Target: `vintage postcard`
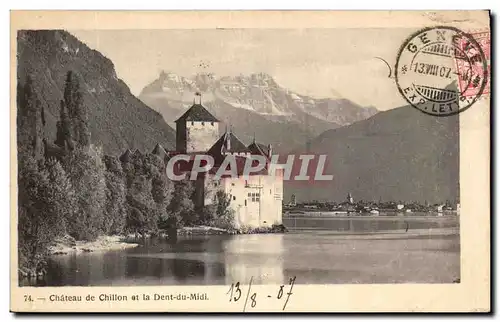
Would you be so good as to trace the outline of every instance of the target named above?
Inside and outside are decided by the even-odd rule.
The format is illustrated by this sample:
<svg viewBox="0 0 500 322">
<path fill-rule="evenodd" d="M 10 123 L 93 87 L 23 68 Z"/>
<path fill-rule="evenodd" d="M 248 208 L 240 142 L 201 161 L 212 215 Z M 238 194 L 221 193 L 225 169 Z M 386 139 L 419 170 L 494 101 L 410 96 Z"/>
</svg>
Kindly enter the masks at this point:
<svg viewBox="0 0 500 322">
<path fill-rule="evenodd" d="M 486 11 L 268 11 L 170 12 L 140 11 L 12 11 L 11 16 L 11 311 L 18 312 L 486 312 L 490 311 L 490 13 Z"/>
</svg>

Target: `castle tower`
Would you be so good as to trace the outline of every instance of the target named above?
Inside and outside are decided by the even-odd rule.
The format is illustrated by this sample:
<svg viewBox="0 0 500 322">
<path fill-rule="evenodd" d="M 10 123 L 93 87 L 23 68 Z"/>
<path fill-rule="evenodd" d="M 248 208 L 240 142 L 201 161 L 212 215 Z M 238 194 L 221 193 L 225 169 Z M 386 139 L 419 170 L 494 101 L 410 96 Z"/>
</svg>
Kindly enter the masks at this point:
<svg viewBox="0 0 500 322">
<path fill-rule="evenodd" d="M 234 133 L 226 129 L 226 132 L 217 140 L 213 146 L 209 149 L 208 154 L 216 156 L 219 155 L 225 155 L 230 154 L 244 156 L 248 155 L 251 151 L 236 137 Z"/>
<path fill-rule="evenodd" d="M 197 152 L 206 152 L 219 138 L 219 122 L 206 108 L 201 105 L 201 94 L 197 93 L 192 106 L 178 119 L 176 121 L 176 151 L 186 153 Z M 196 102 L 197 97 L 200 99 Z"/>
</svg>

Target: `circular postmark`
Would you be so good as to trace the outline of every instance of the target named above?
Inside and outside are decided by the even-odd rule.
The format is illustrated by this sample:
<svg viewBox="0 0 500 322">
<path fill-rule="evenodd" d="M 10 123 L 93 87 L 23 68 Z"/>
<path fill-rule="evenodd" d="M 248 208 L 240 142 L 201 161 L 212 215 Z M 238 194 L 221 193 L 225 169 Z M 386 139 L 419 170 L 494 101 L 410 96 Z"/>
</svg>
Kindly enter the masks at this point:
<svg viewBox="0 0 500 322">
<path fill-rule="evenodd" d="M 425 28 L 413 34 L 403 43 L 398 52 L 395 70 L 395 78 L 398 89 L 403 97 L 414 107 L 427 114 L 438 116 L 447 116 L 459 113 L 470 107 L 482 94 L 487 83 L 488 75 L 488 64 L 482 49 L 474 37 L 454 27 L 441 26 Z"/>
</svg>

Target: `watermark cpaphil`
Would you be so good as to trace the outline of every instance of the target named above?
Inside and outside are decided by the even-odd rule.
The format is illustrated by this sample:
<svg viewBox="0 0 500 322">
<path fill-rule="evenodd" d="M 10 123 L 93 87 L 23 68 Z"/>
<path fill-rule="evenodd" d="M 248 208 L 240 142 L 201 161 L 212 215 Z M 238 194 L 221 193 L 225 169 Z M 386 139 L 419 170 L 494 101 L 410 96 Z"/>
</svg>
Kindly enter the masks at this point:
<svg viewBox="0 0 500 322">
<path fill-rule="evenodd" d="M 208 154 L 185 154 L 179 153 L 171 156 L 166 165 L 166 173 L 168 178 L 173 181 L 186 180 L 196 180 L 201 176 L 208 174 L 213 176 L 214 179 L 229 178 L 240 178 L 248 180 L 249 176 L 258 175 L 277 176 L 282 177 L 286 181 L 328 181 L 333 180 L 333 175 L 325 173 L 325 169 L 328 155 L 324 154 L 271 155 L 271 159 L 261 155 L 237 155 L 231 154 L 215 157 Z"/>
</svg>

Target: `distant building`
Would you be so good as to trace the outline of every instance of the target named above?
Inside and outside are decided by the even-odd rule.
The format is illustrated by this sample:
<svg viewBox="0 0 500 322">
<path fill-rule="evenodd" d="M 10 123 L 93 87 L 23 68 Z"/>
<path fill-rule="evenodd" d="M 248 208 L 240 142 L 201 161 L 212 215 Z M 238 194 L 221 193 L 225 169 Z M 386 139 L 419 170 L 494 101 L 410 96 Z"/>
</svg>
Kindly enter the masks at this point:
<svg viewBox="0 0 500 322">
<path fill-rule="evenodd" d="M 354 202 L 353 198 L 350 192 L 349 192 L 347 197 L 347 201 L 349 204 L 353 204 Z"/>
<path fill-rule="evenodd" d="M 405 206 L 402 204 L 397 204 L 396 208 L 398 209 L 396 210 L 402 210 Z"/>
</svg>

